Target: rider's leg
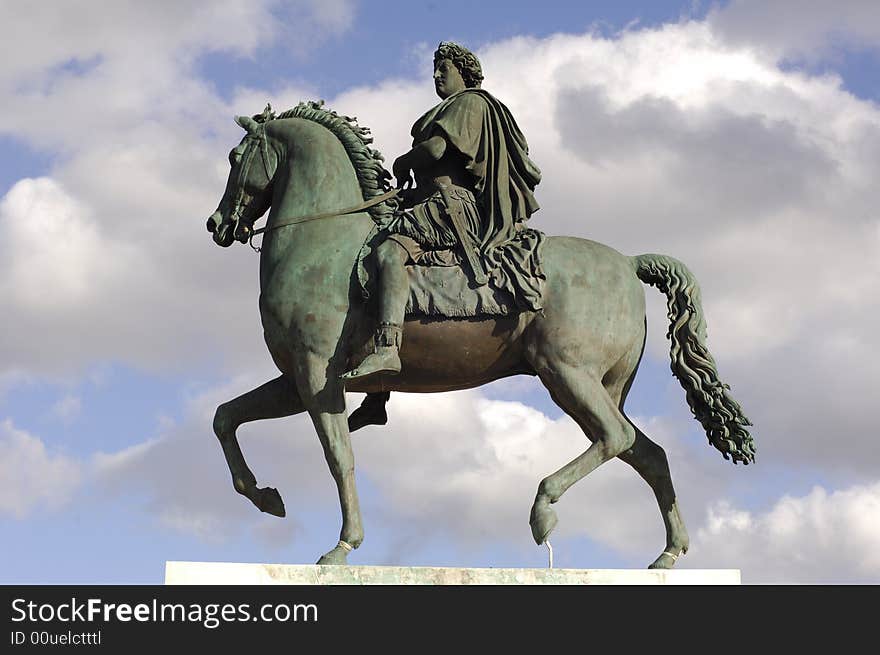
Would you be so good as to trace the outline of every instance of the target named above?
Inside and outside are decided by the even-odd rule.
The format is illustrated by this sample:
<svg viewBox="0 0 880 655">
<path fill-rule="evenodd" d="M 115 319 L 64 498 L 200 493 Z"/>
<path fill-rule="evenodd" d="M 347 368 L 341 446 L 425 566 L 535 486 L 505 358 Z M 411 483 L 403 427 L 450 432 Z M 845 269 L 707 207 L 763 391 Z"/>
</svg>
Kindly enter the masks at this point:
<svg viewBox="0 0 880 655">
<path fill-rule="evenodd" d="M 379 271 L 379 284 L 380 288 L 379 311 L 380 325 L 392 325 L 402 328 L 409 291 L 409 280 L 405 268 L 409 255 L 402 245 L 393 239 L 385 239 L 377 249 L 377 260 Z"/>
<path fill-rule="evenodd" d="M 386 239 L 376 248 L 376 260 L 378 268 L 379 304 L 379 327 L 376 334 L 374 352 L 366 357 L 358 368 L 344 374 L 342 378 L 349 379 L 358 378 L 380 372 L 392 374 L 399 373 L 401 366 L 399 351 L 406 305 L 409 292 L 409 282 L 405 267 L 408 257 L 407 251 L 398 243 L 391 239 Z"/>
</svg>

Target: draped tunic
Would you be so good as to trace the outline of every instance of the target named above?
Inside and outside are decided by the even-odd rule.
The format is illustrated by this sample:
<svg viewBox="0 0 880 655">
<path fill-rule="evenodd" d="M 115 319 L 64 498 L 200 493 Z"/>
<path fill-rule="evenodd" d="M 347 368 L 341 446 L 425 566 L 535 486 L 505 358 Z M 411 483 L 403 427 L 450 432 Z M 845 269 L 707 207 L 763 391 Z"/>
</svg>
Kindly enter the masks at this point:
<svg viewBox="0 0 880 655">
<path fill-rule="evenodd" d="M 469 88 L 450 96 L 431 109 L 416 121 L 411 132 L 414 146 L 439 133 L 461 156 L 470 184 L 466 184 L 474 193 L 482 217 L 478 246 L 482 253 L 514 239 L 518 224 L 526 221 L 539 207 L 532 192 L 541 179 L 540 169 L 529 159 L 527 142 L 507 107 L 488 92 L 481 89 Z"/>
<path fill-rule="evenodd" d="M 439 193 L 433 193 L 433 178 L 439 174 L 452 178 L 451 197 L 461 204 L 467 224 L 467 238 L 473 243 L 460 245 L 473 248 L 481 259 L 494 287 L 510 293 L 520 308 L 540 311 L 544 277 L 541 261 L 544 234 L 524 225 L 539 206 L 532 192 L 542 177 L 539 168 L 529 157 L 527 142 L 508 108 L 491 94 L 481 89 L 468 88 L 450 96 L 429 110 L 414 123 L 411 132 L 414 147 L 438 134 L 445 138 L 447 147 L 441 160 L 424 170 L 415 170 L 417 189 L 422 191 L 419 203 L 401 212 L 388 227 L 391 238 L 397 240 L 409 253 L 414 264 L 447 266 L 459 263 L 453 252 L 459 246 Z"/>
</svg>

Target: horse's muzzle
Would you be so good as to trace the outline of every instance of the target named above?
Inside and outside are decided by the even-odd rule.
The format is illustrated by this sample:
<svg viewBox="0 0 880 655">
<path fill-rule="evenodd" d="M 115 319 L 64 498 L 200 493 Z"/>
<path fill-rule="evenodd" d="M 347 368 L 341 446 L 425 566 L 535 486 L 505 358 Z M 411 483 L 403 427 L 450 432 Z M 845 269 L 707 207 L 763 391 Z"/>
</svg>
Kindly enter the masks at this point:
<svg viewBox="0 0 880 655">
<path fill-rule="evenodd" d="M 214 233 L 217 228 L 222 224 L 223 220 L 222 213 L 218 208 L 207 220 L 206 225 L 207 229 L 210 233 Z"/>
<path fill-rule="evenodd" d="M 223 247 L 228 247 L 235 241 L 234 228 L 234 224 L 228 221 L 224 221 L 222 214 L 218 209 L 208 218 L 206 226 L 208 231 L 213 234 L 213 240 L 219 245 Z"/>
<path fill-rule="evenodd" d="M 229 247 L 234 241 L 234 237 L 233 224 L 229 223 L 225 223 L 218 226 L 213 232 L 213 239 L 215 243 L 223 247 Z"/>
</svg>

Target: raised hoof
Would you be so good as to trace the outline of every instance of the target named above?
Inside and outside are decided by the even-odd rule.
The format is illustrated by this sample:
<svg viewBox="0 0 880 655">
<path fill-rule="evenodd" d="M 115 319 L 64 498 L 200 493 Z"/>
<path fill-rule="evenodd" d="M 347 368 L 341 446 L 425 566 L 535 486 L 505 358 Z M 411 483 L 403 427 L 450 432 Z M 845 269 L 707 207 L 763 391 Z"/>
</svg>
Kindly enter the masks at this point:
<svg viewBox="0 0 880 655">
<path fill-rule="evenodd" d="M 535 500 L 532 507 L 530 517 L 530 524 L 533 537 L 537 545 L 541 545 L 546 542 L 550 534 L 557 525 L 558 518 L 555 512 L 550 506 L 549 502 L 546 498 L 540 497 Z"/>
<path fill-rule="evenodd" d="M 387 424 L 387 414 L 384 406 L 380 408 L 374 408 L 361 406 L 352 412 L 348 419 L 348 427 L 350 433 L 360 429 L 368 425 L 383 425 Z"/>
<path fill-rule="evenodd" d="M 338 546 L 333 549 L 321 557 L 316 564 L 319 565 L 347 565 L 347 558 L 348 550 L 347 550 L 341 546 Z"/>
<path fill-rule="evenodd" d="M 276 488 L 258 488 L 256 497 L 253 501 L 256 506 L 263 512 L 279 517 L 286 517 L 286 511 L 282 498 Z"/>
<path fill-rule="evenodd" d="M 393 375 L 399 373 L 401 369 L 401 362 L 396 348 L 382 348 L 378 351 L 367 356 L 357 368 L 343 374 L 341 378 L 346 380 L 363 378 L 377 374 L 382 373 Z"/>
<path fill-rule="evenodd" d="M 678 550 L 679 549 L 672 549 L 665 551 L 658 556 L 653 563 L 648 566 L 648 569 L 672 569 L 680 556 L 686 552 L 685 550 L 680 550 L 677 555 L 670 551 Z"/>
</svg>

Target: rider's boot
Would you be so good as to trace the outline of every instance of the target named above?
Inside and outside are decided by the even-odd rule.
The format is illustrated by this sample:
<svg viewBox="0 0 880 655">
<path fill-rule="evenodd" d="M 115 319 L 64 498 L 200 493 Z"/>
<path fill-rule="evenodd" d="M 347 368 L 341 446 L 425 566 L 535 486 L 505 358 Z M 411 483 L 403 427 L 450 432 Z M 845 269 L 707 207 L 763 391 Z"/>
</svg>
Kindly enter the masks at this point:
<svg viewBox="0 0 880 655">
<path fill-rule="evenodd" d="M 401 361 L 399 355 L 399 350 L 402 334 L 402 326 L 398 324 L 381 323 L 374 338 L 374 351 L 365 358 L 358 367 L 341 376 L 345 379 L 361 378 L 378 373 L 395 374 L 399 373 L 401 369 Z"/>
</svg>

